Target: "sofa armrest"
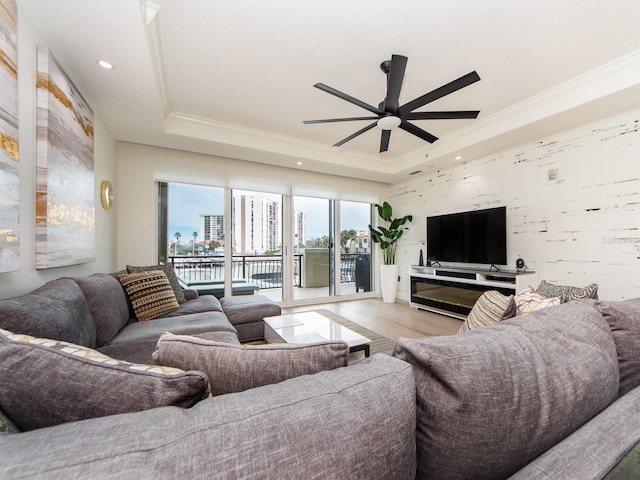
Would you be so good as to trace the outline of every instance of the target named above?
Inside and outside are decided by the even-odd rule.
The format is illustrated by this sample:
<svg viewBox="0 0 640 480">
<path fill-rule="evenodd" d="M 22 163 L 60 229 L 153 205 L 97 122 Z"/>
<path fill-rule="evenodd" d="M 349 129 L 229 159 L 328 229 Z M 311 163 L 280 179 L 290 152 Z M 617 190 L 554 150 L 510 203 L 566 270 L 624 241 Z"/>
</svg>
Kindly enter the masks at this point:
<svg viewBox="0 0 640 480">
<path fill-rule="evenodd" d="M 640 440 L 640 386 L 620 398 L 577 430 L 509 478 L 516 480 L 526 480 L 538 478 L 571 479 L 580 478 L 604 478 L 615 466 Z"/>
<path fill-rule="evenodd" d="M 183 288 L 184 295 L 187 300 L 193 300 L 198 298 L 199 297 L 199 293 L 195 290 L 193 289 Z"/>
<path fill-rule="evenodd" d="M 411 479 L 415 472 L 415 386 L 411 366 L 397 359 L 380 354 L 353 366 L 302 377 L 244 392 L 208 398 L 189 409 L 168 407 L 71 423 L 25 433 L 0 436 L 0 449 L 3 453 L 2 476 L 32 478 L 102 478 L 119 474 L 123 478 L 164 478 L 171 472 L 183 478 L 225 479 L 230 478 L 308 478 L 315 475 L 325 478 L 344 478 L 346 473 L 359 478 Z"/>
</svg>

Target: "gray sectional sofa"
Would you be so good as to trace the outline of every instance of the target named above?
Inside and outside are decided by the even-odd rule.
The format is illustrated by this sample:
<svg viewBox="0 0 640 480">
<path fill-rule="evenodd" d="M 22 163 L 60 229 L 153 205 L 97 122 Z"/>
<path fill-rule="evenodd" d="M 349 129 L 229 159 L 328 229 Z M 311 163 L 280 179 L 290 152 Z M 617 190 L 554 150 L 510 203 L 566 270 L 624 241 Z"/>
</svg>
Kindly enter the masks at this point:
<svg viewBox="0 0 640 480">
<path fill-rule="evenodd" d="M 640 299 L 621 302 L 589 300 L 572 301 L 457 335 L 417 339 L 399 339 L 393 356 L 378 354 L 359 363 L 242 391 L 195 399 L 192 406 L 167 406 L 67 423 L 31 431 L 0 436 L 0 450 L 3 454 L 0 478 L 232 478 L 479 479 L 600 479 L 637 478 L 640 428 Z M 202 352 L 192 358 L 205 358 L 207 338 L 194 342 Z M 193 371 L 180 374 L 198 382 L 207 375 Z M 234 374 L 243 376 L 236 350 L 230 362 L 238 367 Z M 266 360 L 260 368 L 277 370 L 279 363 Z M 0 361 L 10 364 L 0 348 Z M 217 352 L 216 363 L 225 361 Z"/>
<path fill-rule="evenodd" d="M 64 277 L 49 282 L 28 294 L 0 301 L 0 328 L 37 337 L 66 341 L 94 349 L 111 357 L 136 363 L 154 364 L 152 356 L 160 335 L 165 332 L 177 334 L 200 335 L 207 339 L 236 344 L 264 338 L 264 316 L 280 315 L 280 306 L 263 295 L 222 298 L 226 310 L 218 299 L 211 295 L 198 295 L 196 291 L 182 290 L 184 298 L 178 309 L 149 321 L 138 321 L 125 291 L 117 278 L 123 271 L 112 274 L 97 273 L 90 276 L 72 278 Z"/>
</svg>

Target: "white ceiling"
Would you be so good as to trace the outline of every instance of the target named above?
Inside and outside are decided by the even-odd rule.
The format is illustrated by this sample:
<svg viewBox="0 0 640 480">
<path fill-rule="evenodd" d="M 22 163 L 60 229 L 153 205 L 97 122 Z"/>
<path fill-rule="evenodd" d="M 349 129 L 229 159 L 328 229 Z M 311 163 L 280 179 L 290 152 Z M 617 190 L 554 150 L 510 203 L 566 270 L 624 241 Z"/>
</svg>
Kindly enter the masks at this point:
<svg viewBox="0 0 640 480">
<path fill-rule="evenodd" d="M 435 170 L 610 114 L 640 106 L 640 2 L 636 0 L 396 0 L 325 0 L 318 2 L 292 0 L 16 0 L 25 12 L 109 132 L 117 139 L 393 183 L 407 178 L 408 172 Z M 435 120 L 414 122 L 440 139 L 431 145 L 401 130 L 393 131 L 388 152 L 379 154 L 380 130 L 374 128 L 340 147 L 331 146 L 371 122 L 304 125 L 302 120 L 371 115 L 367 111 L 312 87 L 319 81 L 375 106 L 385 97 L 386 80 L 378 65 L 394 53 L 409 57 L 399 103 L 404 103 L 472 71 L 477 71 L 481 80 L 418 110 L 481 110 L 477 120 Z M 100 58 L 114 63 L 115 69 L 107 72 L 95 64 Z"/>
</svg>

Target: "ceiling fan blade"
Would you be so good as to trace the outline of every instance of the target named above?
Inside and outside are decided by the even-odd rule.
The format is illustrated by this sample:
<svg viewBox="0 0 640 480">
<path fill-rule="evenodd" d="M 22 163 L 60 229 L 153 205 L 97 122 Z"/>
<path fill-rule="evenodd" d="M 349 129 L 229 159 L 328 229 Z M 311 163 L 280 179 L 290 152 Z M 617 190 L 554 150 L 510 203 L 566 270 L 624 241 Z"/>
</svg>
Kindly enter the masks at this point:
<svg viewBox="0 0 640 480">
<path fill-rule="evenodd" d="M 439 139 L 436 137 L 422 129 L 405 121 L 401 121 L 403 122 L 398 127 L 430 143 L 432 143 Z"/>
<path fill-rule="evenodd" d="M 313 124 L 325 123 L 342 122 L 349 121 L 372 120 L 376 120 L 380 117 L 352 117 L 350 118 L 341 118 L 331 119 L 311 120 L 303 121 L 304 124 Z"/>
<path fill-rule="evenodd" d="M 478 73 L 474 71 L 457 79 L 413 100 L 398 108 L 398 113 L 401 115 L 405 115 L 412 111 L 438 99 L 476 82 L 480 80 Z"/>
<path fill-rule="evenodd" d="M 365 127 L 335 144 L 332 146 L 340 146 L 349 141 L 371 129 L 375 127 L 377 123 L 378 122 L 373 122 L 373 123 Z"/>
<path fill-rule="evenodd" d="M 403 81 L 407 62 L 407 57 L 399 55 L 392 55 L 392 56 L 387 77 L 387 94 L 384 103 L 384 108 L 386 112 L 394 113 L 397 111 L 399 104 L 398 105 L 399 96 Z"/>
<path fill-rule="evenodd" d="M 358 106 L 378 115 L 382 115 L 385 113 L 377 108 L 348 95 L 333 88 L 328 86 L 321 83 L 318 83 L 313 86 L 315 87 Z"/>
<path fill-rule="evenodd" d="M 390 138 L 391 130 L 382 130 L 380 148 L 380 153 L 384 152 L 388 150 L 389 142 Z"/>
<path fill-rule="evenodd" d="M 404 118 L 407 120 L 419 120 L 442 119 L 474 119 L 478 117 L 479 111 L 438 111 L 434 112 L 412 112 L 407 114 Z"/>
</svg>

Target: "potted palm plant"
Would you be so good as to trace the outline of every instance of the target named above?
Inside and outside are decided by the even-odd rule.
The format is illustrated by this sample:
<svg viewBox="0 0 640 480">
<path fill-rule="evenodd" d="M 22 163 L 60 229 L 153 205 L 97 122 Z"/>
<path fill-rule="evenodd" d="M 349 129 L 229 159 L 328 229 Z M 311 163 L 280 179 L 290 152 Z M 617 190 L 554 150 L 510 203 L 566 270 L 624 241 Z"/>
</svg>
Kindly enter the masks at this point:
<svg viewBox="0 0 640 480">
<path fill-rule="evenodd" d="M 384 225 L 379 225 L 377 229 L 370 225 L 369 226 L 372 241 L 380 246 L 383 256 L 383 263 L 380 267 L 381 275 L 381 287 L 384 303 L 394 303 L 397 291 L 398 267 L 395 263 L 395 256 L 398 241 L 409 227 L 404 227 L 405 223 L 412 221 L 412 215 L 406 215 L 401 218 L 393 218 L 393 210 L 390 204 L 385 201 L 382 205 L 376 204 L 379 217 L 384 221 Z"/>
</svg>

